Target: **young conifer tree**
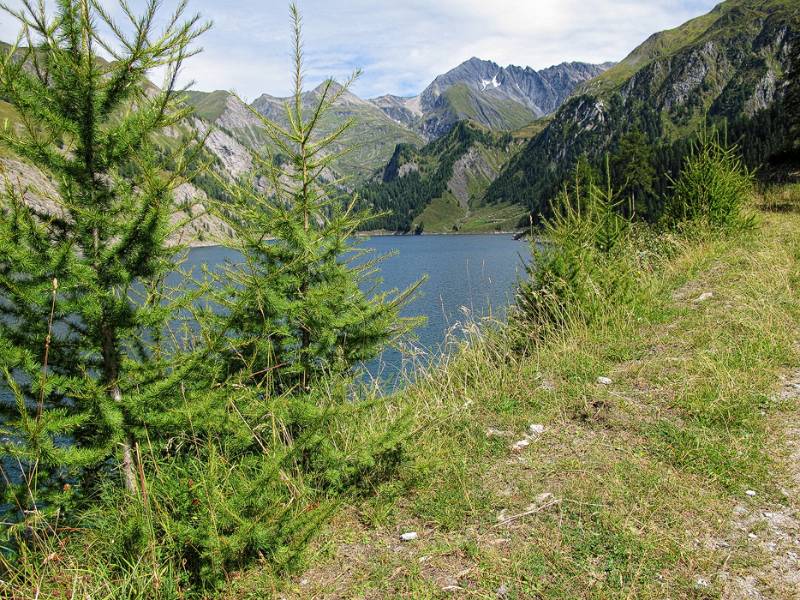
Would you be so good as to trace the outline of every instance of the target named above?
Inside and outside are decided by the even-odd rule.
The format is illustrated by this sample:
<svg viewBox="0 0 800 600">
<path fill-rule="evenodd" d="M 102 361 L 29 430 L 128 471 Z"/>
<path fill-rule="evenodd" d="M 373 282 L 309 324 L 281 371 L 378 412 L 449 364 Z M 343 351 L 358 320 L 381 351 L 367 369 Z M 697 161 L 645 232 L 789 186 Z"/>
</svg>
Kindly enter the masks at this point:
<svg viewBox="0 0 800 600">
<path fill-rule="evenodd" d="M 107 3 L 96 0 L 58 0 L 52 12 L 41 2 L 22 0 L 20 9 L 2 7 L 21 24 L 21 37 L 0 61 L 0 94 L 19 112 L 18 124 L 6 124 L 0 135 L 1 145 L 50 176 L 57 189 L 52 210 L 42 212 L 23 199 L 26 193 L 46 194 L 6 178 L 0 208 L 0 369 L 16 402 L 3 404 L 4 465 L 14 464 L 27 493 L 13 498 L 20 507 L 37 503 L 47 489 L 61 492 L 89 479 L 110 464 L 120 466 L 126 488 L 136 489 L 135 447 L 151 417 L 164 411 L 166 395 L 158 392 L 180 375 L 155 346 L 176 308 L 162 286 L 165 275 L 174 269 L 176 249 L 168 244 L 174 187 L 181 182 L 189 140 L 174 151 L 179 166 L 169 174 L 157 164 L 153 136 L 180 123 L 188 115 L 176 77 L 183 62 L 198 51 L 192 44 L 207 27 L 197 15 L 187 17 L 185 0 L 170 16 L 159 14 L 159 0 L 148 0 L 138 15 L 125 0 L 119 0 L 120 21 L 113 19 Z M 156 69 L 165 74 L 159 90 L 146 79 Z M 58 495 L 49 498 L 47 506 L 59 506 Z"/>
<path fill-rule="evenodd" d="M 243 257 L 243 263 L 227 270 L 218 281 L 222 290 L 217 301 L 224 307 L 223 342 L 227 372 L 278 394 L 306 393 L 330 376 L 346 374 L 358 363 L 374 357 L 391 341 L 410 329 L 416 321 L 399 317 L 399 312 L 419 284 L 397 293 L 373 293 L 376 260 L 368 260 L 357 246 L 355 235 L 374 215 L 358 209 L 358 198 L 344 191 L 343 181 L 331 177 L 331 168 L 342 154 L 341 136 L 354 124 L 351 119 L 331 129 L 329 112 L 346 93 L 358 73 L 342 86 L 329 79 L 313 93 L 303 92 L 303 56 L 299 14 L 295 4 L 290 8 L 294 43 L 293 95 L 286 106 L 286 128 L 253 110 L 270 141 L 263 157 L 256 158 L 262 175 L 227 188 L 232 205 L 224 206 L 235 234 L 235 248 Z"/>
</svg>

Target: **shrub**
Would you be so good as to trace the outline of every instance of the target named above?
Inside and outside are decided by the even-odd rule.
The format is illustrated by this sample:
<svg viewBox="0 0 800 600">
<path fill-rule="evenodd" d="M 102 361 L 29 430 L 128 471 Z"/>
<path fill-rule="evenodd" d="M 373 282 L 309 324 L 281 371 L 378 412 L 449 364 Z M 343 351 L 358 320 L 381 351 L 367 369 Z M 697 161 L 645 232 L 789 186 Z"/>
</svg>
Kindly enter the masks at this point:
<svg viewBox="0 0 800 600">
<path fill-rule="evenodd" d="M 623 201 L 618 200 L 609 180 L 604 190 L 591 177 L 583 178 L 577 173 L 572 189 L 565 189 L 558 197 L 552 208 L 553 216 L 544 222 L 541 235 L 534 240 L 532 258 L 527 269 L 529 279 L 521 284 L 518 291 L 515 317 L 539 332 L 564 325 L 570 319 L 592 320 L 601 314 L 612 297 L 623 297 L 629 293 L 633 279 L 630 243 L 631 221 L 619 213 Z"/>
<path fill-rule="evenodd" d="M 724 144 L 718 131 L 711 129 L 702 132 L 686 158 L 678 178 L 672 182 L 672 195 L 668 198 L 665 214 L 668 226 L 679 227 L 692 223 L 716 229 L 740 229 L 750 227 L 754 217 L 745 213 L 745 207 L 751 196 L 755 175 L 744 165 L 736 147 Z"/>
</svg>

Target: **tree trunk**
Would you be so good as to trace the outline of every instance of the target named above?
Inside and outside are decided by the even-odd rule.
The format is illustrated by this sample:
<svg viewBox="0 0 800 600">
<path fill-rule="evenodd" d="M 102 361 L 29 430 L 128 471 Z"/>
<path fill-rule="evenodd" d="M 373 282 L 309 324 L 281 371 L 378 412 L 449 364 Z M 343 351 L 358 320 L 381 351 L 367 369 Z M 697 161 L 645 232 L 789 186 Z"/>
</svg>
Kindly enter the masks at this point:
<svg viewBox="0 0 800 600">
<path fill-rule="evenodd" d="M 104 325 L 102 333 L 102 345 L 105 379 L 110 391 L 110 396 L 117 405 L 122 405 L 122 395 L 118 384 L 119 370 L 119 358 L 117 344 L 116 333 L 112 325 Z M 137 488 L 134 461 L 132 452 L 133 444 L 130 436 L 126 433 L 122 442 L 122 458 L 121 467 L 126 489 L 130 494 L 136 494 Z"/>
<path fill-rule="evenodd" d="M 126 435 L 122 443 L 123 456 L 121 466 L 122 471 L 124 478 L 126 490 L 132 494 L 136 493 L 137 488 L 132 450 L 133 444 L 129 436 Z M 112 389 L 112 397 L 117 404 L 121 404 L 122 400 L 122 396 L 118 386 L 114 385 Z"/>
</svg>

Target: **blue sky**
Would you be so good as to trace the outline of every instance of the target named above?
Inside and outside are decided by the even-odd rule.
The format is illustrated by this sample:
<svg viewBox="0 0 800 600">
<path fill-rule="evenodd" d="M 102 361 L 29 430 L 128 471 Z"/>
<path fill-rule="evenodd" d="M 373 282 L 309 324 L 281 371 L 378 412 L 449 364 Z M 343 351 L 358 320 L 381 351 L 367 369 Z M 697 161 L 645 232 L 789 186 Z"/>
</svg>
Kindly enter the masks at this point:
<svg viewBox="0 0 800 600">
<path fill-rule="evenodd" d="M 678 25 L 713 8 L 715 0 L 298 0 L 304 19 L 307 85 L 310 89 L 327 76 L 345 78 L 356 66 L 365 72 L 353 90 L 364 98 L 389 93 L 404 95 L 416 95 L 435 77 L 474 55 L 503 65 L 512 64 L 542 68 L 564 61 L 600 62 L 620 59 L 652 33 Z M 205 51 L 187 64 L 184 76 L 196 80 L 196 90 L 233 89 L 249 100 L 264 92 L 282 96 L 289 91 L 289 34 L 288 3 L 283 0 L 189 0 L 189 8 L 214 21 L 214 27 L 200 40 Z M 4 13 L 0 17 L 0 39 L 11 41 L 18 27 Z M 176 0 L 162 0 L 165 8 L 173 7 Z M 129 0 L 134 9 L 141 0 Z"/>
</svg>

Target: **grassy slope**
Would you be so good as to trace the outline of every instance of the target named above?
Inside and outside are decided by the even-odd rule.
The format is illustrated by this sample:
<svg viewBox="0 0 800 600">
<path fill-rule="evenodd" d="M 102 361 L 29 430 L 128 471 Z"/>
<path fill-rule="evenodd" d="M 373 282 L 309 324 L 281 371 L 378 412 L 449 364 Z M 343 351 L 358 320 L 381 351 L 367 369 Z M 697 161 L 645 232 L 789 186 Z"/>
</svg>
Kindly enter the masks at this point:
<svg viewBox="0 0 800 600">
<path fill-rule="evenodd" d="M 515 204 L 502 203 L 486 205 L 471 211 L 469 217 L 459 223 L 459 233 L 482 233 L 500 231 L 513 231 L 518 229 L 519 222 L 528 212 L 525 208 Z"/>
<path fill-rule="evenodd" d="M 657 58 L 669 56 L 682 49 L 697 42 L 706 33 L 708 29 L 719 17 L 719 12 L 715 10 L 689 21 L 676 28 L 654 34 L 632 52 L 622 61 L 592 80 L 583 85 L 582 89 L 601 94 L 619 88 L 639 70 Z"/>
<path fill-rule="evenodd" d="M 466 212 L 459 204 L 458 200 L 446 191 L 442 197 L 433 199 L 426 207 L 423 211 L 414 221 L 414 225 L 423 224 L 425 233 L 448 233 L 453 231 L 453 225 L 462 219 L 466 216 Z"/>
<path fill-rule="evenodd" d="M 218 90 L 211 93 L 191 90 L 187 92 L 188 103 L 193 106 L 195 115 L 211 123 L 221 116 L 226 107 L 227 100 L 230 95 L 228 91 Z"/>
<path fill-rule="evenodd" d="M 577 90 L 601 94 L 620 88 L 637 72 L 655 60 L 672 56 L 688 47 L 697 45 L 707 41 L 733 34 L 742 29 L 751 27 L 766 15 L 777 13 L 786 14 L 797 13 L 797 8 L 793 0 L 729 0 L 719 5 L 712 11 L 689 21 L 673 29 L 654 34 L 634 50 L 622 61 L 582 86 Z M 734 11 L 742 12 L 733 18 L 734 25 L 723 22 L 723 18 Z"/>
<path fill-rule="evenodd" d="M 459 356 L 394 399 L 413 408 L 427 427 L 420 429 L 403 479 L 380 489 L 377 498 L 340 516 L 320 537 L 308 571 L 289 586 L 288 596 L 299 598 L 402 597 L 419 598 L 459 597 L 492 598 L 503 584 L 510 598 L 719 598 L 726 581 L 750 572 L 772 587 L 770 598 L 791 598 L 794 592 L 769 574 L 770 555 L 748 533 L 768 539 L 761 512 L 798 510 L 798 501 L 777 439 L 789 420 L 798 421 L 797 400 L 780 400 L 780 375 L 798 369 L 800 261 L 800 214 L 764 214 L 756 231 L 738 239 L 675 243 L 673 256 L 654 273 L 642 272 L 643 293 L 634 307 L 609 307 L 605 324 L 591 329 L 577 324 L 523 358 L 509 353 L 506 340 L 477 340 Z M 229 597 L 256 597 L 275 583 L 268 573 L 256 571 L 237 578 Z M 544 423 L 546 432 L 520 454 L 508 450 L 530 423 Z M 397 534 L 418 531 L 419 540 L 402 545 Z M 734 519 L 735 508 L 753 518 L 744 526 Z M 598 375 L 611 376 L 614 385 L 597 385 Z M 531 513 L 502 524 L 497 518 Z M 709 290 L 714 297 L 701 303 L 695 300 Z M 486 435 L 490 427 L 502 434 Z"/>
<path fill-rule="evenodd" d="M 423 141 L 420 136 L 389 119 L 381 110 L 371 106 L 358 106 L 341 109 L 335 106 L 328 118 L 321 123 L 319 136 L 322 137 L 337 129 L 349 118 L 355 119 L 354 125 L 341 137 L 341 147 L 349 151 L 336 161 L 337 170 L 359 181 L 367 179 L 387 163 L 398 144 L 404 143 L 422 146 Z"/>
<path fill-rule="evenodd" d="M 553 119 L 553 115 L 549 115 L 538 119 L 517 130 L 512 132 L 512 134 L 515 140 L 526 141 L 535 137 L 544 130 Z"/>
<path fill-rule="evenodd" d="M 453 233 L 456 224 L 459 233 L 465 233 L 474 234 L 516 230 L 520 221 L 528 212 L 519 205 L 506 203 L 485 205 L 473 210 L 468 213 L 461 207 L 456 199 L 448 192 L 441 198 L 434 199 L 414 222 L 415 225 L 423 223 L 425 233 Z"/>
<path fill-rule="evenodd" d="M 11 126 L 18 122 L 18 114 L 14 106 L 0 99 L 0 126 L 5 126 L 6 122 Z M 0 156 L 11 156 L 11 152 L 3 146 L 0 146 Z"/>
<path fill-rule="evenodd" d="M 478 171 L 467 171 L 467 188 L 470 196 L 469 211 L 465 209 L 449 191 L 439 198 L 434 198 L 424 210 L 414 221 L 414 225 L 422 223 L 426 233 L 453 233 L 456 229 L 460 233 L 488 233 L 498 231 L 511 231 L 516 229 L 520 220 L 527 212 L 525 208 L 518 205 L 505 203 L 484 205 L 483 200 L 484 193 L 491 183 L 490 179 Z M 474 146 L 488 165 L 498 173 L 508 160 L 512 153 L 493 147 L 489 147 L 477 142 Z M 430 170 L 435 169 L 435 164 L 424 167 Z M 423 164 L 425 156 L 417 164 Z"/>
<path fill-rule="evenodd" d="M 486 120 L 488 125 L 497 130 L 515 130 L 525 127 L 535 119 L 536 115 L 526 107 L 513 101 L 494 98 L 489 98 L 479 95 L 465 84 L 456 84 L 447 89 L 444 94 L 450 109 L 457 116 L 458 120 L 469 119 L 479 122 Z"/>
</svg>

